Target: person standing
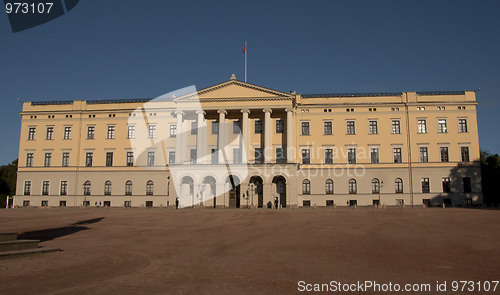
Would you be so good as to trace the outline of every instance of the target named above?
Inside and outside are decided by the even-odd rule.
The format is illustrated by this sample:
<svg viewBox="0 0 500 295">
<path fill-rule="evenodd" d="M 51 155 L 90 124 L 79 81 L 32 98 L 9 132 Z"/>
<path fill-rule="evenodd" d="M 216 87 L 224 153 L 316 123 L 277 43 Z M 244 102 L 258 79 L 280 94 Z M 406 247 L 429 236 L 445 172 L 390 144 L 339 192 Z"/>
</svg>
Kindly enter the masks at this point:
<svg viewBox="0 0 500 295">
<path fill-rule="evenodd" d="M 277 195 L 275 198 L 274 204 L 275 202 L 275 209 L 278 209 L 279 201 Z"/>
<path fill-rule="evenodd" d="M 177 210 L 179 207 L 179 198 L 177 197 L 175 201 L 175 204 Z"/>
</svg>

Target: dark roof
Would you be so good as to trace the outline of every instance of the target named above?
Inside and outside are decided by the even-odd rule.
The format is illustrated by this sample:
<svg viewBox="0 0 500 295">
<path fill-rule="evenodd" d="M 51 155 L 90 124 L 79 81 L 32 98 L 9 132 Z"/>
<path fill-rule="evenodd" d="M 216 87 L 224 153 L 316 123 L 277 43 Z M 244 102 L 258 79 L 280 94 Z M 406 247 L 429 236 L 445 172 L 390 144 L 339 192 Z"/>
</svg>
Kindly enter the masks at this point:
<svg viewBox="0 0 500 295">
<path fill-rule="evenodd" d="M 425 91 L 421 92 L 416 92 L 417 95 L 464 95 L 465 93 L 465 91 Z"/>
<path fill-rule="evenodd" d="M 303 94 L 302 97 L 305 98 L 309 98 L 330 97 L 367 97 L 388 96 L 401 96 L 403 92 L 387 92 L 383 93 L 339 93 L 319 94 Z"/>
<path fill-rule="evenodd" d="M 137 98 L 135 99 L 117 99 L 97 100 L 87 100 L 86 103 L 89 104 L 103 104 L 122 103 L 138 103 L 147 102 L 153 99 L 149 98 Z"/>
<path fill-rule="evenodd" d="M 34 101 L 36 102 L 31 102 L 31 105 L 65 105 L 73 104 L 73 101 Z"/>
</svg>

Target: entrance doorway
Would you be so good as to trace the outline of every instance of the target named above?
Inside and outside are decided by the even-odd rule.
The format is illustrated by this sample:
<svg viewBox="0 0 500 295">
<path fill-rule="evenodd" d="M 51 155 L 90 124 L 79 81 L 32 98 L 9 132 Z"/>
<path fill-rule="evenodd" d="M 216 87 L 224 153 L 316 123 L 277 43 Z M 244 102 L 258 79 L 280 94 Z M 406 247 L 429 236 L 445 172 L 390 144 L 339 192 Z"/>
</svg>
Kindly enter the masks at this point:
<svg viewBox="0 0 500 295">
<path fill-rule="evenodd" d="M 229 185 L 229 194 L 228 192 L 229 198 L 229 207 L 232 208 L 240 208 L 240 182 L 238 177 L 231 175 L 227 178 L 226 183 L 226 185 Z"/>
<path fill-rule="evenodd" d="M 254 184 L 254 189 L 253 193 L 251 190 L 250 193 L 252 198 L 257 199 L 257 204 L 258 208 L 263 208 L 264 203 L 263 200 L 263 181 L 261 177 L 257 176 L 252 176 L 249 182 Z"/>
<path fill-rule="evenodd" d="M 287 203 L 286 197 L 286 181 L 284 177 L 282 176 L 275 176 L 272 183 L 276 185 L 276 193 L 278 193 L 280 197 L 280 203 L 281 207 L 285 208 Z"/>
</svg>

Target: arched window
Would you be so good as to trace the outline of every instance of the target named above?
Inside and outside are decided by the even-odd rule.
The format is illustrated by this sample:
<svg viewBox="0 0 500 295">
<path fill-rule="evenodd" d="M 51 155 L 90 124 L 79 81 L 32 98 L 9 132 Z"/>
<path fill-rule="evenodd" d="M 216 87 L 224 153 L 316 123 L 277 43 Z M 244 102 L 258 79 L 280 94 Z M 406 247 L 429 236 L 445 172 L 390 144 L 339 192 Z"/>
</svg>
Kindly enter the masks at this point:
<svg viewBox="0 0 500 295">
<path fill-rule="evenodd" d="M 377 194 L 380 193 L 380 184 L 379 179 L 375 178 L 372 181 L 372 192 L 373 194 Z"/>
<path fill-rule="evenodd" d="M 126 183 L 125 188 L 125 195 L 132 195 L 132 181 L 128 180 Z"/>
<path fill-rule="evenodd" d="M 357 183 L 355 179 L 350 179 L 349 182 L 349 194 L 357 194 Z"/>
<path fill-rule="evenodd" d="M 152 180 L 150 180 L 147 182 L 146 191 L 146 195 L 153 195 L 154 188 L 154 184 Z"/>
<path fill-rule="evenodd" d="M 403 182 L 401 178 L 396 178 L 395 181 L 395 193 L 403 193 Z"/>
<path fill-rule="evenodd" d="M 310 193 L 310 181 L 308 179 L 304 179 L 306 180 L 303 180 L 302 185 L 303 194 L 305 194 L 309 195 Z"/>
<path fill-rule="evenodd" d="M 84 195 L 91 195 L 91 183 L 90 181 L 86 181 L 83 185 Z"/>
<path fill-rule="evenodd" d="M 105 182 L 104 195 L 111 195 L 111 180 L 110 182 L 109 180 Z"/>
<path fill-rule="evenodd" d="M 333 194 L 334 192 L 334 184 L 332 179 L 327 179 L 325 183 L 325 193 L 328 194 Z"/>
</svg>

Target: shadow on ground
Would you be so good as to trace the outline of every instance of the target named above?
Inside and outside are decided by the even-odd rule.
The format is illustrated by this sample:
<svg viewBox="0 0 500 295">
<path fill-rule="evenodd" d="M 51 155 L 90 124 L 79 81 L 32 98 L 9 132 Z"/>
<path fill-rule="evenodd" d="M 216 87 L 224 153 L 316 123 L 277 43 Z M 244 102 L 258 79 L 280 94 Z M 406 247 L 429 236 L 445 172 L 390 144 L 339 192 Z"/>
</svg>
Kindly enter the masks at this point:
<svg viewBox="0 0 500 295">
<path fill-rule="evenodd" d="M 42 242 L 73 234 L 84 230 L 88 230 L 89 228 L 83 225 L 86 225 L 96 223 L 101 221 L 104 217 L 96 218 L 87 220 L 83 220 L 75 223 L 69 226 L 42 230 L 26 232 L 22 233 L 18 235 L 18 239 L 39 240 Z"/>
</svg>

